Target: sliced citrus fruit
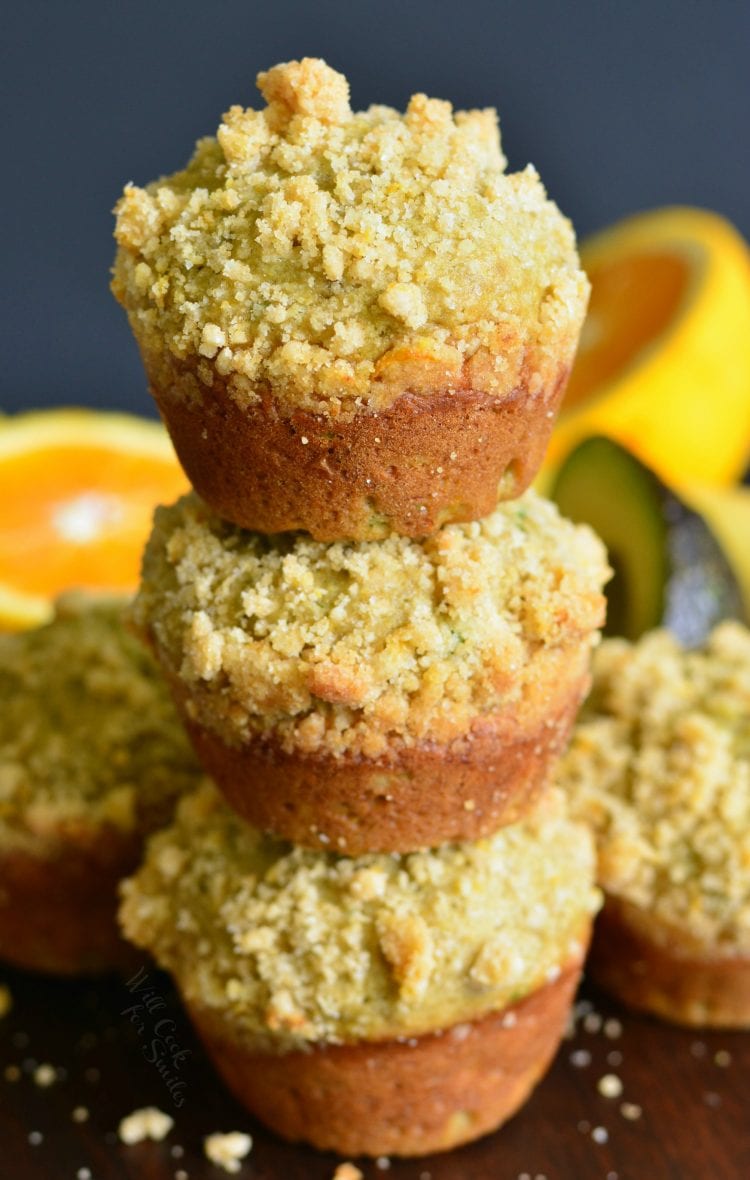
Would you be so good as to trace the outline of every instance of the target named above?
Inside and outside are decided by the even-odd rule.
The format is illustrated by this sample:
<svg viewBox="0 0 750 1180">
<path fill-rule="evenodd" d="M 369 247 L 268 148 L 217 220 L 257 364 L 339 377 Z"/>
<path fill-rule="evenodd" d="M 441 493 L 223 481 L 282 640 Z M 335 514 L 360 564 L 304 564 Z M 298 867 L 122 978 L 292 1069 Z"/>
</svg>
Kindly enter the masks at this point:
<svg viewBox="0 0 750 1180">
<path fill-rule="evenodd" d="M 188 486 L 163 426 L 131 415 L 62 408 L 0 419 L 0 628 L 39 625 L 51 617 L 51 600 L 61 591 L 75 587 L 104 592 L 132 592 L 137 585 L 141 552 L 149 531 L 154 505 L 178 497 Z"/>
<path fill-rule="evenodd" d="M 620 441 L 674 486 L 694 481 L 710 484 L 729 483 L 740 475 L 750 453 L 750 252 L 745 241 L 724 218 L 703 210 L 676 206 L 630 217 L 582 243 L 581 258 L 592 283 L 592 296 L 577 358 L 548 455 L 548 466 L 554 467 L 576 442 L 588 435 L 603 434 Z"/>
</svg>

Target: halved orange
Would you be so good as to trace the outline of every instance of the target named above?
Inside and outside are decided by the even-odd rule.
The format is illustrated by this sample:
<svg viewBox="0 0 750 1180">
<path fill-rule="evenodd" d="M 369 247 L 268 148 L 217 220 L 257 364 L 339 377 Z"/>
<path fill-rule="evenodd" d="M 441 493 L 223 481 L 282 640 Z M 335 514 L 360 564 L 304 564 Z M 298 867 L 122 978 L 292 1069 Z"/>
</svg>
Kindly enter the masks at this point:
<svg viewBox="0 0 750 1180">
<path fill-rule="evenodd" d="M 679 486 L 691 481 L 725 485 L 740 476 L 750 456 L 750 253 L 746 242 L 723 217 L 697 208 L 673 207 L 637 215 L 612 226 L 582 243 L 581 258 L 592 284 L 591 302 L 578 353 L 548 457 L 547 468 L 555 467 L 570 448 L 588 434 L 605 434 L 629 448 L 669 483 Z"/>
<path fill-rule="evenodd" d="M 62 408 L 0 419 L 0 628 L 40 625 L 52 616 L 52 599 L 61 591 L 76 587 L 98 592 L 133 592 L 137 585 L 142 548 L 149 533 L 154 505 L 173 500 L 189 487 L 163 426 L 131 415 Z"/>
</svg>

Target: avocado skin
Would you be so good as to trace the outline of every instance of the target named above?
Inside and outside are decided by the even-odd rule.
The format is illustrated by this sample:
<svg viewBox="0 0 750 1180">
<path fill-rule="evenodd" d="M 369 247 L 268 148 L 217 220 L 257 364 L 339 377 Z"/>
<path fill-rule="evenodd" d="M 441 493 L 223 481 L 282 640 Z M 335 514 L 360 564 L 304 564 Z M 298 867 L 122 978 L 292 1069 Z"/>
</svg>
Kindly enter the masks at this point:
<svg viewBox="0 0 750 1180">
<path fill-rule="evenodd" d="M 619 444 L 603 436 L 591 436 L 572 450 L 558 471 L 550 494 L 566 517 L 593 526 L 609 550 L 616 575 L 607 592 L 609 608 L 605 633 L 636 640 L 643 632 L 659 626 L 667 627 L 687 648 L 700 645 L 716 623 L 728 617 L 747 621 L 740 582 L 729 558 L 705 519 L 637 458 Z M 636 577 L 654 579 L 645 608 L 636 611 L 627 585 Z M 612 545 L 612 533 L 620 535 L 617 547 Z M 627 527 L 628 516 L 632 518 L 632 528 Z"/>
</svg>

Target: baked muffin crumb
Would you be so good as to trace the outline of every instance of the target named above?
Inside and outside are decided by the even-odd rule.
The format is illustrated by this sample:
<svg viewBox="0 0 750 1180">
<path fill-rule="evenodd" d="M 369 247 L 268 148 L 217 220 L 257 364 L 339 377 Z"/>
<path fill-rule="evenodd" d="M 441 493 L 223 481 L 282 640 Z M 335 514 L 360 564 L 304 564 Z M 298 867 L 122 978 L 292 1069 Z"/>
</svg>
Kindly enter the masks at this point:
<svg viewBox="0 0 750 1180">
<path fill-rule="evenodd" d="M 245 1133 L 236 1131 L 228 1133 L 214 1133 L 206 1137 L 204 1141 L 204 1152 L 207 1159 L 230 1174 L 237 1174 L 241 1168 L 241 1161 L 250 1153 L 252 1146 L 252 1137 Z"/>
<path fill-rule="evenodd" d="M 127 1145 L 134 1145 L 145 1140 L 162 1141 L 174 1126 L 174 1119 L 154 1106 L 138 1109 L 122 1119 L 119 1124 L 118 1133 L 120 1140 Z"/>
</svg>

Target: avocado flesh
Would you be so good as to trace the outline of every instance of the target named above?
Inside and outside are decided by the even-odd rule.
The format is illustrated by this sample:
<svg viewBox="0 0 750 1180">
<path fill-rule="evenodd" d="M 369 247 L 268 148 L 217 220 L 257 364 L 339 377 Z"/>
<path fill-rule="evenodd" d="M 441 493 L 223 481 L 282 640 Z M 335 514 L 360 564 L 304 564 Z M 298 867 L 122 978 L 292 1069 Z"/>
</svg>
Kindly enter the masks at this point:
<svg viewBox="0 0 750 1180">
<path fill-rule="evenodd" d="M 646 631 L 662 625 L 670 629 L 687 647 L 700 644 L 714 625 L 724 617 L 744 618 L 741 590 L 729 560 L 705 520 L 662 483 L 655 474 L 625 449 L 610 439 L 596 436 L 585 440 L 572 451 L 559 470 L 550 494 L 567 518 L 590 524 L 606 544 L 615 575 L 607 588 L 608 612 L 605 633 L 635 640 Z"/>
</svg>

